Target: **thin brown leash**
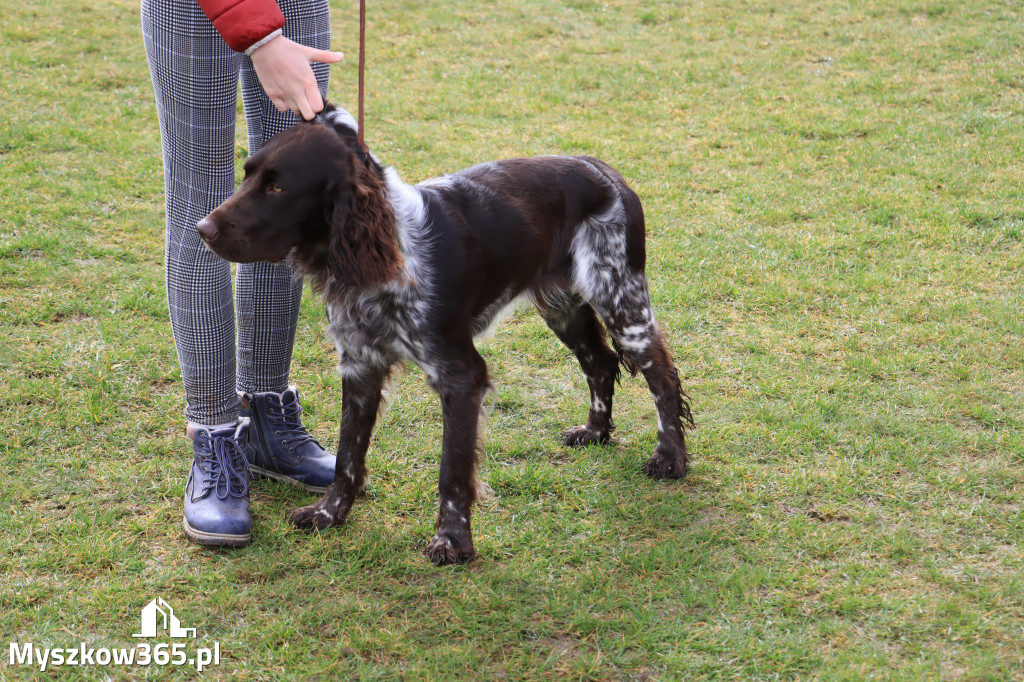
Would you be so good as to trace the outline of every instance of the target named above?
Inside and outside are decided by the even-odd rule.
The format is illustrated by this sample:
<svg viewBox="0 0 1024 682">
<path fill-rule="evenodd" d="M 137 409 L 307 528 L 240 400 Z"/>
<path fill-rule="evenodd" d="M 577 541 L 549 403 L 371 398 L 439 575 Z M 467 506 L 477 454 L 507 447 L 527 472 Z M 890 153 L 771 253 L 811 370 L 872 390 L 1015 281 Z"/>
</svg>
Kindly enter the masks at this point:
<svg viewBox="0 0 1024 682">
<path fill-rule="evenodd" d="M 365 61 L 366 8 L 366 0 L 360 0 L 359 25 L 359 50 L 358 73 L 358 121 L 357 140 L 359 145 L 365 150 L 367 149 L 364 140 L 364 110 L 365 88 L 364 83 Z"/>
</svg>

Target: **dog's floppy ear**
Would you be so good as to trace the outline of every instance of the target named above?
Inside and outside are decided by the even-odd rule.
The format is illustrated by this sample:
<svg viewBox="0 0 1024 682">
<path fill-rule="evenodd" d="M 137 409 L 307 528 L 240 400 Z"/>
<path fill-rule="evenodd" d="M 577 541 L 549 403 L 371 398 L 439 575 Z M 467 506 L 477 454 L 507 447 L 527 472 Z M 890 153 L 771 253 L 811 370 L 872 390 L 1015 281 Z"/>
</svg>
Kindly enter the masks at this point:
<svg viewBox="0 0 1024 682">
<path fill-rule="evenodd" d="M 352 153 L 350 160 L 353 171 L 351 178 L 328 190 L 333 193 L 331 213 L 328 217 L 330 228 L 328 252 L 328 268 L 332 277 L 340 284 L 362 288 L 373 288 L 400 277 L 403 261 L 397 239 L 395 216 L 385 194 L 385 185 L 379 174 L 362 162 Z"/>
</svg>

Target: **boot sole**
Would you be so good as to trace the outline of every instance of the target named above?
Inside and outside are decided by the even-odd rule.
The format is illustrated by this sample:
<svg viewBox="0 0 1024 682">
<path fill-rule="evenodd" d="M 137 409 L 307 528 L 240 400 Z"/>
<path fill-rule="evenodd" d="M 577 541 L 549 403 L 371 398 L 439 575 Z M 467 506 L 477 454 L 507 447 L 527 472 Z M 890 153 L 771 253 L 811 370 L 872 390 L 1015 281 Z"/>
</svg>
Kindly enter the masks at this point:
<svg viewBox="0 0 1024 682">
<path fill-rule="evenodd" d="M 185 533 L 189 539 L 198 544 L 208 546 L 222 546 L 239 547 L 247 545 L 251 540 L 251 534 L 240 535 L 211 533 L 197 530 L 190 526 L 187 520 L 183 518 L 183 526 Z"/>
<path fill-rule="evenodd" d="M 329 486 L 314 486 L 300 481 L 294 478 L 258 467 L 250 463 L 249 466 L 251 472 L 256 475 L 273 480 L 290 484 L 304 489 L 309 492 L 323 494 L 327 492 Z"/>
</svg>

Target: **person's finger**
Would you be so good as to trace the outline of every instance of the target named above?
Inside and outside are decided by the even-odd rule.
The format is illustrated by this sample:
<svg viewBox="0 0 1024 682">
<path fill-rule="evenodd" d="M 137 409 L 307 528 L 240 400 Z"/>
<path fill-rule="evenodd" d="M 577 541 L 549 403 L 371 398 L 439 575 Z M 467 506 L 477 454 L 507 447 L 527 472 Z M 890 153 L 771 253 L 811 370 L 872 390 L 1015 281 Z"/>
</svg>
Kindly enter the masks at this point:
<svg viewBox="0 0 1024 682">
<path fill-rule="evenodd" d="M 300 97 L 296 103 L 294 110 L 303 120 L 312 120 L 315 116 L 314 108 L 307 97 Z"/>
<path fill-rule="evenodd" d="M 313 118 L 324 109 L 324 101 L 319 89 L 315 82 L 306 87 L 306 99 L 307 99 L 311 109 L 311 115 L 305 118 L 309 120 Z"/>
<path fill-rule="evenodd" d="M 307 56 L 310 62 L 331 63 L 336 63 L 342 61 L 344 58 L 344 54 L 339 52 L 311 49 Z"/>
</svg>

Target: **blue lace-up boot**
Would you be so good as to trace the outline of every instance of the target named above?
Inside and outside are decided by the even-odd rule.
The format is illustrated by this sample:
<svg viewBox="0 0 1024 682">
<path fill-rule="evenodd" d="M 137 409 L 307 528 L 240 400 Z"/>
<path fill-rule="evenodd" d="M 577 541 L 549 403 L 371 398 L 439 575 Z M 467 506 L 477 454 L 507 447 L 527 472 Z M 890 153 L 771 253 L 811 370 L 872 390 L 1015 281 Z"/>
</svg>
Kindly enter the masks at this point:
<svg viewBox="0 0 1024 682">
<path fill-rule="evenodd" d="M 236 426 L 214 431 L 199 427 L 193 435 L 194 458 L 185 490 L 183 526 L 186 534 L 194 542 L 205 545 L 240 546 L 247 544 L 251 538 L 252 521 L 249 510 L 249 473 L 246 459 L 248 420 L 240 420 Z"/>
<path fill-rule="evenodd" d="M 326 451 L 306 430 L 299 419 L 302 411 L 296 387 L 290 387 L 281 394 L 271 392 L 247 394 L 243 395 L 241 415 L 251 418 L 251 430 L 249 458 L 251 472 L 255 474 L 301 486 L 309 491 L 324 493 L 333 480 L 336 457 Z"/>
</svg>

